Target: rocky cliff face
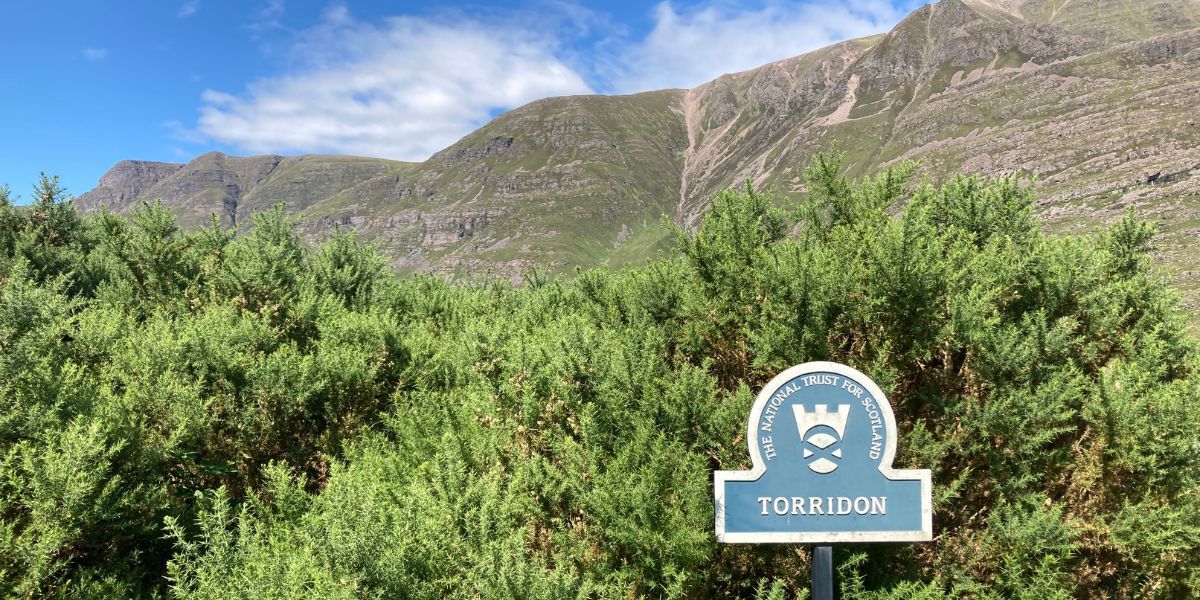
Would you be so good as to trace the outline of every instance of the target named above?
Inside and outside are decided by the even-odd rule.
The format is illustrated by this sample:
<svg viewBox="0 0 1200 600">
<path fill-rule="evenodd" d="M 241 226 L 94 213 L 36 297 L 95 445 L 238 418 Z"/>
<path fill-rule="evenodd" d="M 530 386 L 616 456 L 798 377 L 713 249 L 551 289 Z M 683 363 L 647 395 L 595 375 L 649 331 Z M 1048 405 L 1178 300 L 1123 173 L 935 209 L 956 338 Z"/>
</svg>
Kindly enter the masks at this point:
<svg viewBox="0 0 1200 600">
<path fill-rule="evenodd" d="M 76 201 L 78 206 L 84 211 L 97 211 L 103 208 L 116 212 L 127 212 L 145 192 L 159 182 L 177 172 L 184 165 L 171 163 L 131 160 L 125 160 L 117 163 L 106 173 L 101 178 L 96 188 L 80 197 Z"/>
<path fill-rule="evenodd" d="M 404 170 L 408 164 L 381 159 L 311 155 L 295 157 L 259 156 L 244 158 L 209 152 L 185 164 L 121 161 L 102 177 L 98 186 L 75 200 L 84 211 L 94 211 L 103 207 L 116 212 L 127 212 L 143 201 L 160 200 L 179 214 L 182 224 L 192 226 L 208 223 L 215 213 L 227 226 L 240 226 L 248 215 L 282 202 L 290 209 L 299 212 L 346 189 L 375 177 Z"/>
<path fill-rule="evenodd" d="M 123 161 L 78 201 L 82 207 L 126 210 L 138 200 L 160 197 L 190 224 L 206 220 L 211 212 L 239 226 L 249 214 L 281 201 L 300 214 L 301 230 L 310 241 L 323 238 L 336 226 L 355 229 L 390 255 L 399 269 L 459 274 L 483 272 L 515 277 L 533 264 L 556 272 L 580 265 L 642 261 L 670 239 L 661 217 L 691 225 L 714 193 L 748 179 L 787 194 L 803 194 L 802 169 L 812 154 L 835 144 L 847 153 L 852 174 L 864 174 L 903 159 L 919 159 L 923 173 L 934 182 L 960 170 L 996 174 L 1019 170 L 1037 176 L 1047 226 L 1065 230 L 1091 229 L 1132 205 L 1164 224 L 1159 246 L 1190 287 L 1197 268 L 1189 246 L 1200 231 L 1200 126 L 1195 115 L 1200 95 L 1200 2 L 1187 0 L 944 0 L 915 11 L 888 33 L 839 44 L 742 73 L 727 75 L 690 90 L 670 90 L 618 97 L 594 96 L 547 99 L 514 109 L 420 164 L 344 157 L 231 157 L 209 153 L 185 165 Z"/>
</svg>

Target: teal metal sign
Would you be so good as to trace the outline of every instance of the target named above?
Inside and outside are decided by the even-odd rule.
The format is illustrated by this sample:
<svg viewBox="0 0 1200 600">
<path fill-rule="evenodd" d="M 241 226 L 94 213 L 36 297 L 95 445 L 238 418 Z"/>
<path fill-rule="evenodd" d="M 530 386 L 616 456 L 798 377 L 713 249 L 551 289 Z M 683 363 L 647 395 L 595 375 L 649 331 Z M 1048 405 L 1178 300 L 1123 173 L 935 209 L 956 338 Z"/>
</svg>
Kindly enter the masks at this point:
<svg viewBox="0 0 1200 600">
<path fill-rule="evenodd" d="M 930 470 L 899 470 L 891 468 L 896 448 L 896 425 L 891 405 L 882 391 L 868 376 L 846 365 L 829 362 L 810 362 L 788 369 L 771 380 L 757 397 L 749 415 L 747 437 L 753 469 L 748 471 L 717 471 L 714 475 L 717 539 L 724 543 L 764 543 L 911 542 L 932 540 L 931 479 Z"/>
</svg>

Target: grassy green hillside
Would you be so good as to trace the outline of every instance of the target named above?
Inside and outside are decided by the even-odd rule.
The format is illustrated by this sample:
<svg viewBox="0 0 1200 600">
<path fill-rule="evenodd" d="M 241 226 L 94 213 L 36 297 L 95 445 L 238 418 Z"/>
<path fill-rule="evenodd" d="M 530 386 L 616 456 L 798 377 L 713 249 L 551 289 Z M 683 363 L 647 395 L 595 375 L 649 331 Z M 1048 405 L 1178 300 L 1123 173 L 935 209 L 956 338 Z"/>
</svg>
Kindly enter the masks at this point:
<svg viewBox="0 0 1200 600">
<path fill-rule="evenodd" d="M 646 252 L 667 239 L 662 217 L 673 212 L 679 186 L 678 159 L 686 145 L 685 132 L 673 108 L 682 92 L 666 91 L 618 97 L 590 96 L 546 99 L 503 115 L 402 176 L 377 178 L 348 190 L 306 212 L 307 230 L 315 239 L 328 232 L 320 225 L 348 214 L 362 222 L 354 227 L 396 261 L 402 269 L 456 273 L 518 274 L 534 267 L 557 272 L 581 265 L 646 260 Z M 395 198 L 393 202 L 372 202 L 379 197 Z"/>
</svg>

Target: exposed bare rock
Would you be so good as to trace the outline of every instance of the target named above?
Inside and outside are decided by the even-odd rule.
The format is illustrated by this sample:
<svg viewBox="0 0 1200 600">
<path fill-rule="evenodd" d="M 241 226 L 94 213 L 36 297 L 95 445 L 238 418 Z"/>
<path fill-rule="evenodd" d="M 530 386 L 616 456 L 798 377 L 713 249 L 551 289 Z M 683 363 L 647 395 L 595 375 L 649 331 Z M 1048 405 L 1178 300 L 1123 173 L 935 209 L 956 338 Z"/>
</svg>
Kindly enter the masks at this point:
<svg viewBox="0 0 1200 600">
<path fill-rule="evenodd" d="M 132 160 L 125 160 L 117 163 L 101 177 L 97 187 L 77 198 L 76 202 L 81 209 L 87 211 L 96 211 L 103 208 L 116 212 L 127 212 L 145 191 L 182 168 L 183 164 Z"/>
</svg>

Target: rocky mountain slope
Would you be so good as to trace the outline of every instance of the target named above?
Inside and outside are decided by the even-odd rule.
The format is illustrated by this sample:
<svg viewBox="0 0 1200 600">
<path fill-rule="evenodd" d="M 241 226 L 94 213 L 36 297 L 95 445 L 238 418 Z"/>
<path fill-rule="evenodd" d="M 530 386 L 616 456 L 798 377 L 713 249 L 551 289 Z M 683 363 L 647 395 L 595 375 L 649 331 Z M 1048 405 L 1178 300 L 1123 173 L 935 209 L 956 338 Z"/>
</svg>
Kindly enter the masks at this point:
<svg viewBox="0 0 1200 600">
<path fill-rule="evenodd" d="M 279 202 L 285 203 L 290 210 L 300 212 L 365 180 L 406 170 L 411 164 L 381 159 L 336 156 L 307 155 L 295 157 L 261 156 L 242 158 L 211 152 L 183 164 L 128 160 L 118 162 L 101 178 L 97 187 L 76 199 L 77 205 L 86 212 L 105 207 L 115 212 L 127 212 L 141 201 L 159 199 L 179 213 L 182 222 L 189 225 L 207 224 L 214 213 L 228 225 L 236 226 L 240 216 L 267 209 Z"/>
<path fill-rule="evenodd" d="M 518 275 L 534 264 L 555 272 L 604 262 L 619 264 L 643 260 L 670 239 L 661 217 L 692 224 L 712 194 L 747 178 L 787 194 L 802 193 L 801 171 L 812 153 L 834 144 L 848 153 L 850 171 L 861 175 L 905 158 L 920 159 L 924 174 L 935 182 L 958 170 L 995 174 L 1021 170 L 1037 177 L 1043 217 L 1049 227 L 1064 230 L 1091 229 L 1132 205 L 1163 224 L 1159 252 L 1175 266 L 1186 289 L 1200 288 L 1200 271 L 1192 244 L 1200 229 L 1200 0 L 945 0 L 916 10 L 887 34 L 846 42 L 715 80 L 690 90 L 666 90 L 627 96 L 588 96 L 544 99 L 510 111 L 422 163 L 324 156 L 234 158 L 211 152 L 185 165 L 121 161 L 78 204 L 123 211 L 139 200 L 160 198 L 193 225 L 215 213 L 234 226 L 244 224 L 246 215 L 282 201 L 299 214 L 303 233 L 315 241 L 339 226 L 354 229 L 381 247 L 401 270 Z"/>
</svg>

